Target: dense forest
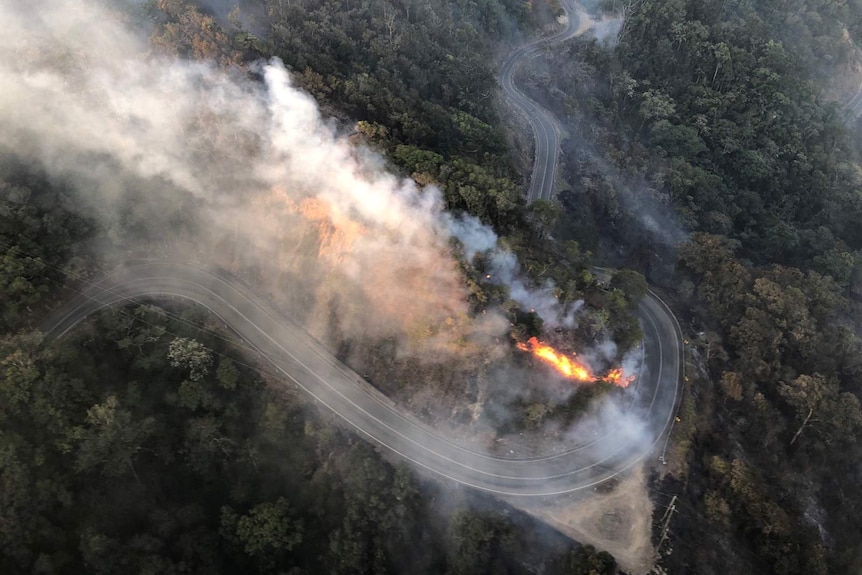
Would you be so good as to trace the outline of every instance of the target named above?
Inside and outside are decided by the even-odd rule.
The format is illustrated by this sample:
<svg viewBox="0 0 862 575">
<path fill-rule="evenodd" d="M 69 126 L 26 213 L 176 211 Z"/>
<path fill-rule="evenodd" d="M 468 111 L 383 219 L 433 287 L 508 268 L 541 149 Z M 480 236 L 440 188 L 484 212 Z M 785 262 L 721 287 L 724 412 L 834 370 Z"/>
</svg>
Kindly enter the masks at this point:
<svg viewBox="0 0 862 575">
<path fill-rule="evenodd" d="M 566 541 L 550 531 L 470 495 L 454 493 L 418 479 L 404 464 L 389 464 L 368 444 L 340 428 L 334 419 L 309 412 L 298 392 L 274 384 L 275 378 L 242 362 L 242 354 L 219 334 L 205 311 L 140 305 L 102 313 L 61 346 L 45 349 L 35 335 L 8 336 L 2 342 L 3 367 L 2 542 L 1 566 L 4 573 L 130 572 L 143 573 L 396 573 L 416 569 L 429 573 L 526 573 L 529 563 L 559 572 L 581 573 L 579 562 L 601 560 L 603 556 L 579 550 L 568 556 Z"/>
<path fill-rule="evenodd" d="M 176 231 L 196 225 L 142 209 L 139 194 L 152 193 L 159 182 L 131 182 L 111 224 L 86 215 L 76 186 L 31 164 L 16 149 L 0 149 L 0 304 L 0 571 L 7 573 L 114 573 L 125 570 L 144 573 L 403 573 L 614 573 L 617 565 L 609 554 L 576 544 L 495 499 L 431 481 L 385 456 L 271 374 L 205 310 L 170 300 L 135 301 L 98 314 L 61 341 L 43 342 L 37 328 L 50 311 L 104 273 L 135 244 L 155 245 Z M 547 238 L 559 210 L 525 208 L 496 107 L 492 52 L 519 27 L 529 34 L 535 16 L 521 3 L 405 3 L 397 7 L 371 2 L 275 2 L 257 6 L 257 25 L 242 10 L 226 14 L 178 0 L 160 0 L 132 10 L 125 19 L 151 32 L 152 58 L 166 55 L 215 62 L 227 71 L 241 69 L 262 57 L 281 56 L 300 83 L 333 115 L 355 124 L 354 139 L 377 146 L 405 175 L 441 185 L 449 208 L 467 211 L 494 225 L 528 270 L 547 269 L 566 299 L 593 292 L 592 307 L 607 307 L 602 324 L 634 342 L 639 333 L 622 290 L 601 291 L 589 270 L 589 256 L 574 243 L 561 247 Z M 475 306 L 508 299 L 482 280 L 482 266 L 465 268 Z M 539 332 L 542 323 L 536 314 L 510 307 L 515 330 L 522 338 Z"/>
<path fill-rule="evenodd" d="M 561 213 L 556 203 L 538 202 L 526 207 L 521 196 L 523 179 L 514 167 L 505 125 L 500 119 L 507 111 L 497 94 L 493 54 L 507 48 L 519 26 L 525 34 L 553 16 L 555 7 L 539 3 L 531 13 L 518 3 L 405 4 L 397 7 L 378 3 L 324 2 L 250 4 L 245 10 L 265 9 L 266 40 L 244 31 L 242 6 L 223 18 L 234 29 L 232 36 L 218 28 L 216 19 L 190 4 L 164 1 L 154 4 L 151 15 L 163 24 L 151 39 L 155 52 L 220 62 L 223 66 L 276 55 L 293 72 L 296 82 L 350 129 L 352 139 L 384 154 L 393 169 L 423 185 L 439 186 L 448 212 L 467 213 L 492 226 L 505 248 L 516 255 L 521 269 L 539 284 L 551 284 L 557 301 L 567 304 L 583 300 L 587 313 L 558 339 L 581 349 L 605 338 L 616 341 L 620 356 L 640 339 L 641 332 L 624 289 L 604 289 L 591 270 L 592 254 L 575 241 L 559 242 L 550 237 Z M 434 389 L 433 406 L 419 405 L 418 412 L 463 412 L 476 395 L 466 397 L 457 390 L 465 378 L 488 379 L 484 365 L 445 363 L 418 376 L 415 362 L 401 361 L 389 340 L 346 341 L 334 333 L 330 347 L 359 372 L 370 375 L 377 386 L 402 404 L 409 404 L 426 389 Z M 470 294 L 471 313 L 479 314 L 489 306 L 505 309 L 515 341 L 542 334 L 542 318 L 510 300 L 506 287 L 487 280 L 489 262 L 481 255 L 471 262 L 460 262 Z M 506 405 L 520 414 L 520 421 L 506 423 L 516 428 L 536 427 L 527 410 L 563 414 L 578 411 L 597 390 L 586 389 L 567 406 L 556 406 L 541 397 Z"/>
<path fill-rule="evenodd" d="M 671 287 L 692 332 L 687 393 L 676 432 L 677 457 L 686 462 L 658 484 L 661 505 L 674 493 L 684 501 L 670 524 L 676 541 L 662 562 L 674 572 L 852 573 L 862 568 L 857 490 L 862 426 L 858 286 L 860 268 L 858 123 L 844 112 L 833 91 L 834 77 L 854 73 L 861 11 L 854 3 L 805 1 L 773 3 L 643 0 L 624 3 L 626 20 L 615 47 L 584 38 L 545 56 L 544 65 L 521 75 L 526 87 L 565 120 L 571 132 L 563 158 L 568 189 L 560 193 L 566 212 L 556 233 L 645 272 L 652 281 Z M 649 215 L 676 213 L 676 226 L 655 227 Z M 692 233 L 676 251 L 674 228 Z"/>
<path fill-rule="evenodd" d="M 552 20 L 559 7 L 541 2 L 481 1 L 260 0 L 231 5 L 156 0 L 134 9 L 129 21 L 151 28 L 151 54 L 214 61 L 227 70 L 276 55 L 323 108 L 350 128 L 354 141 L 374 146 L 403 175 L 440 186 L 448 209 L 470 213 L 492 226 L 530 274 L 552 279 L 562 301 L 584 299 L 594 312 L 572 337 L 587 341 L 598 324 L 626 346 L 639 338 L 622 276 L 617 290 L 600 290 L 590 268 L 593 259 L 638 270 L 664 289 L 689 333 L 687 380 L 666 470 L 652 483 L 659 517 L 673 495 L 678 498 L 659 551 L 663 568 L 674 573 L 854 573 L 862 569 L 859 516 L 862 344 L 859 336 L 862 250 L 858 123 L 835 101 L 834 78 L 856 70 L 862 11 L 855 3 L 818 0 L 771 2 L 684 0 L 604 1 L 605 9 L 626 16 L 618 39 L 610 44 L 581 37 L 547 53 L 517 79 L 566 124 L 560 202 L 522 203 L 523 186 L 495 80 L 495 56 Z M 522 516 L 467 491 L 453 495 L 387 459 L 255 364 L 205 311 L 166 301 L 137 302 L 96 316 L 67 339 L 46 347 L 36 331 L 42 317 L 103 269 L 95 246 L 139 236 L 141 223 L 130 217 L 121 229 L 107 230 L 75 209 L 75 190 L 27 165 L 10 149 L 0 152 L 0 571 L 14 573 L 118 572 L 398 573 L 614 573 L 614 558 L 587 547 L 578 547 Z M 506 303 L 506 294 L 487 284 L 480 264 L 463 266 L 474 312 L 489 302 Z M 508 306 L 515 340 L 543 330 L 537 315 Z M 385 390 L 401 400 L 412 392 L 394 387 Z M 536 426 L 525 403 L 522 427 Z"/>
</svg>

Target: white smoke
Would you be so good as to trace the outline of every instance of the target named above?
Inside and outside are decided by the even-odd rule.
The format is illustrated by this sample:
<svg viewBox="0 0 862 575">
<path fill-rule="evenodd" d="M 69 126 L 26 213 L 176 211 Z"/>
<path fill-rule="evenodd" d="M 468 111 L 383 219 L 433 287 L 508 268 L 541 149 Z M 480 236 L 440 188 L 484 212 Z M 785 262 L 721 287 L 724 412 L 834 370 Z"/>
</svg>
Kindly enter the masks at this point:
<svg viewBox="0 0 862 575">
<path fill-rule="evenodd" d="M 576 327 L 575 319 L 576 313 L 583 307 L 583 302 L 579 301 L 569 306 L 563 306 L 557 299 L 554 294 L 555 285 L 548 279 L 541 288 L 535 289 L 528 286 L 520 272 L 520 266 L 513 253 L 501 250 L 494 250 L 491 259 L 492 279 L 509 287 L 511 299 L 519 303 L 522 307 L 539 315 L 549 327 L 562 326 L 572 328 Z"/>
<path fill-rule="evenodd" d="M 599 42 L 608 46 L 614 46 L 618 42 L 624 21 L 623 16 L 611 16 L 604 13 L 602 16 L 592 21 L 590 29 L 593 35 Z"/>
<path fill-rule="evenodd" d="M 33 2 L 0 0 L 4 32 L 0 37 L 0 151 L 11 150 L 41 166 L 49 175 L 77 187 L 78 208 L 97 218 L 106 229 L 123 229 L 130 212 L 152 233 L 138 247 L 128 232 L 117 232 L 117 251 L 192 261 L 255 276 L 256 288 L 268 292 L 318 338 L 337 332 L 347 338 L 396 338 L 408 353 L 425 354 L 441 362 L 471 353 L 487 362 L 500 356 L 501 338 L 510 325 L 498 312 L 469 318 L 468 295 L 449 241 L 457 237 L 468 260 L 485 253 L 492 281 L 508 286 L 511 299 L 542 316 L 548 326 L 574 327 L 583 301 L 561 305 L 550 280 L 537 287 L 526 279 L 514 255 L 501 247 L 495 232 L 471 216 L 456 217 L 444 211 L 439 191 L 387 173 L 379 156 L 351 144 L 334 123 L 323 118 L 314 100 L 296 88 L 279 60 L 262 63 L 255 70 L 264 82 L 253 81 L 239 71 L 226 72 L 213 66 L 157 56 L 114 14 L 86 1 L 37 0 Z M 617 351 L 610 343 L 598 347 L 594 361 L 609 361 Z M 599 425 L 611 425 L 616 414 L 597 413 Z M 634 420 L 625 441 L 643 431 Z"/>
<path fill-rule="evenodd" d="M 444 223 L 448 232 L 462 243 L 465 257 L 468 262 L 472 262 L 476 254 L 496 249 L 498 238 L 495 232 L 489 227 L 481 223 L 478 218 L 468 215 L 457 217 L 448 214 L 444 214 Z"/>
<path fill-rule="evenodd" d="M 607 8 L 604 3 L 597 0 L 582 0 L 579 4 L 580 17 L 587 19 L 586 26 L 594 37 L 601 43 L 611 47 L 617 43 L 624 23 L 624 15 L 621 11 L 617 12 L 617 7 L 611 8 L 615 13 L 610 13 L 606 12 Z"/>
<path fill-rule="evenodd" d="M 587 415 L 562 433 L 562 438 L 568 445 L 596 441 L 587 450 L 593 460 L 599 461 L 618 459 L 624 459 L 631 454 L 644 451 L 651 436 L 648 428 L 648 424 L 638 411 L 624 407 L 620 401 L 605 399 L 594 405 Z"/>
<path fill-rule="evenodd" d="M 555 284 L 549 279 L 540 288 L 532 287 L 522 272 L 516 256 L 498 245 L 498 238 L 492 229 L 486 226 L 473 216 L 454 217 L 447 215 L 444 221 L 448 232 L 460 241 L 467 261 L 472 261 L 477 254 L 484 253 L 489 255 L 489 281 L 509 287 L 509 297 L 527 311 L 532 311 L 539 315 L 549 327 L 561 326 L 571 328 L 577 327 L 575 317 L 583 306 L 583 301 L 578 301 L 566 306 L 560 303 L 554 294 Z"/>
<path fill-rule="evenodd" d="M 279 59 L 257 65 L 263 83 L 252 81 L 238 71 L 225 73 L 212 65 L 154 56 L 143 39 L 128 31 L 119 16 L 88 2 L 40 1 L 36 6 L 11 0 L 1 0 L 0 8 L 7 30 L 0 39 L 0 145 L 41 164 L 50 174 L 76 182 L 82 196 L 80 209 L 99 215 L 107 228 L 123 228 L 130 177 L 148 182 L 147 195 L 134 198 L 132 209 L 157 233 L 160 253 L 238 270 L 261 269 L 268 287 L 309 317 L 307 327 L 318 335 L 337 330 L 348 335 L 411 335 L 417 345 L 443 344 L 446 337 L 492 341 L 508 328 L 498 316 L 467 323 L 467 293 L 448 243 L 453 236 L 461 240 L 468 261 L 480 252 L 490 253 L 493 281 L 507 285 L 513 300 L 539 314 L 549 325 L 573 326 L 580 303 L 563 307 L 556 301 L 550 281 L 535 289 L 523 276 L 515 256 L 499 247 L 495 232 L 474 218 L 445 214 L 438 189 L 419 189 L 412 180 L 399 178 L 384 170 L 380 156 L 352 145 L 319 111 L 315 101 L 295 87 Z M 192 235 L 167 225 L 168 216 L 199 222 Z M 309 246 L 309 227 L 316 227 L 319 238 Z M 148 254 L 154 245 L 139 247 Z M 328 312 L 337 307 L 337 320 Z"/>
</svg>

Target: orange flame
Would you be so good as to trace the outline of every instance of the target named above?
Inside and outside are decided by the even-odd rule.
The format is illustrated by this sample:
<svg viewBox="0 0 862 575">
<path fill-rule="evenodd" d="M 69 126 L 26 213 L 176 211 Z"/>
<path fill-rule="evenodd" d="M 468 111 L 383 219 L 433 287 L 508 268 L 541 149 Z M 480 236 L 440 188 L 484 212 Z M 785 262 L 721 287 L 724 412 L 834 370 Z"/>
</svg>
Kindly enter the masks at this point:
<svg viewBox="0 0 862 575">
<path fill-rule="evenodd" d="M 518 349 L 531 353 L 553 366 L 559 372 L 563 375 L 569 378 L 585 382 L 592 382 L 596 380 L 590 371 L 589 368 L 573 359 L 559 353 L 551 347 L 541 343 L 536 337 L 531 337 L 526 344 L 520 343 L 517 344 Z"/>
<path fill-rule="evenodd" d="M 540 342 L 536 337 L 532 337 L 525 343 L 517 343 L 516 347 L 521 350 L 532 354 L 554 367 L 558 372 L 567 378 L 590 383 L 598 381 L 604 381 L 625 388 L 637 378 L 633 376 L 625 376 L 621 368 L 616 368 L 610 371 L 606 376 L 600 377 L 593 375 L 589 367 L 577 361 L 574 354 L 570 357 L 557 351 L 552 347 Z"/>
<path fill-rule="evenodd" d="M 614 368 L 607 375 L 602 378 L 604 380 L 620 387 L 625 388 L 636 379 L 636 375 L 625 376 L 623 372 L 622 368 Z"/>
</svg>

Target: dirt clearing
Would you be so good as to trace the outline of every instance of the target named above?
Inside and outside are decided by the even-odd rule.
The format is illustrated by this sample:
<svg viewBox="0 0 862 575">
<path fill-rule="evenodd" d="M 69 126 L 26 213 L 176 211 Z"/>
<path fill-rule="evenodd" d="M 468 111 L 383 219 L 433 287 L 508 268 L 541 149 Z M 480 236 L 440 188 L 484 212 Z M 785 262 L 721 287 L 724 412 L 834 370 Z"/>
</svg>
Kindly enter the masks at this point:
<svg viewBox="0 0 862 575">
<path fill-rule="evenodd" d="M 580 543 L 593 545 L 600 550 L 605 550 L 614 555 L 621 569 L 634 575 L 645 575 L 650 572 L 654 564 L 654 551 L 651 541 L 651 532 L 653 505 L 648 496 L 646 474 L 642 463 L 620 478 L 614 487 L 607 483 L 583 492 L 543 499 L 515 499 L 508 501 L 514 506 L 540 519 Z"/>
</svg>

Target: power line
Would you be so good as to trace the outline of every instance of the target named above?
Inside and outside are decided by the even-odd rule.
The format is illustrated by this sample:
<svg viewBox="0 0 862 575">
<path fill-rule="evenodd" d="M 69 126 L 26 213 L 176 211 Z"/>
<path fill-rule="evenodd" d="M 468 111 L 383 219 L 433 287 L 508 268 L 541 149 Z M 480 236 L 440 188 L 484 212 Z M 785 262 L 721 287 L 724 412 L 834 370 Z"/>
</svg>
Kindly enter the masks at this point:
<svg viewBox="0 0 862 575">
<path fill-rule="evenodd" d="M 729 530 L 724 530 L 719 528 L 714 525 L 711 519 L 701 513 L 676 494 L 667 493 L 646 485 L 646 489 L 655 494 L 670 498 L 677 514 L 684 515 L 688 514 L 690 520 L 700 529 L 706 531 L 710 531 L 722 537 L 728 536 L 734 539 L 737 544 L 734 548 L 740 549 L 766 567 L 770 567 L 771 563 L 750 549 L 748 543 L 740 539 L 736 534 Z M 751 562 L 742 557 L 739 558 L 752 566 Z M 683 543 L 686 547 L 696 551 L 696 549 L 687 544 Z M 683 540 L 674 540 L 675 544 Z M 672 505 L 669 504 L 664 507 L 668 508 Z"/>
</svg>

